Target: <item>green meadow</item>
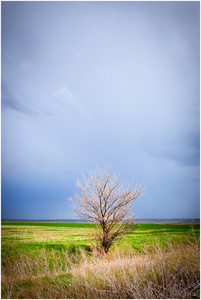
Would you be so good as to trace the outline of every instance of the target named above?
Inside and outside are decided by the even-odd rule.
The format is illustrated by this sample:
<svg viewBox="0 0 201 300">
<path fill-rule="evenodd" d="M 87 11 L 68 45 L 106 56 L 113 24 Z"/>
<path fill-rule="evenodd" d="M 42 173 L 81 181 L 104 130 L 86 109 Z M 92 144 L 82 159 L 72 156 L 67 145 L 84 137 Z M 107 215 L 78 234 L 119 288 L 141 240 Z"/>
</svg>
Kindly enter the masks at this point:
<svg viewBox="0 0 201 300">
<path fill-rule="evenodd" d="M 2 256 L 9 256 L 13 252 L 20 254 L 33 252 L 45 248 L 50 249 L 63 249 L 71 251 L 74 249 L 81 247 L 88 249 L 92 246 L 94 246 L 93 235 L 96 229 L 97 224 L 83 223 L 45 223 L 7 222 L 3 222 L 1 231 L 2 247 Z M 142 251 L 146 245 L 152 246 L 159 243 L 163 246 L 167 240 L 171 240 L 173 242 L 181 241 L 181 240 L 185 241 L 187 235 L 193 230 L 194 234 L 199 235 L 200 229 L 200 225 L 194 225 L 184 224 L 180 225 L 164 224 L 140 224 L 133 227 L 133 231 L 127 234 L 119 246 L 123 249 L 133 248 L 133 251 Z"/>
<path fill-rule="evenodd" d="M 193 224 L 141 224 L 134 226 L 132 231 L 123 238 L 121 242 L 116 243 L 106 257 L 101 255 L 96 246 L 94 238 L 97 228 L 95 224 L 83 223 L 50 223 L 2 222 L 1 231 L 2 281 L 2 298 L 120 298 L 146 298 L 171 297 L 176 296 L 180 298 L 199 298 L 198 278 L 200 225 Z M 161 277 L 164 271 L 156 270 L 161 262 L 159 257 L 163 257 L 163 268 L 170 273 L 165 276 L 171 279 L 170 285 L 175 275 L 175 280 L 179 281 L 178 288 L 173 295 L 169 295 Z M 99 274 L 104 263 L 111 268 L 108 272 L 108 279 L 104 279 L 103 274 Z M 138 291 L 133 291 L 134 283 L 140 276 Z M 193 283 L 189 276 L 191 271 L 196 274 Z M 188 255 L 195 253 L 195 257 L 191 264 Z M 145 269 L 155 262 L 156 267 L 152 266 L 152 271 Z M 178 275 L 182 265 L 186 273 Z M 129 271 L 132 264 L 136 267 Z M 189 278 L 185 283 L 183 278 Z M 127 268 L 125 262 L 129 262 Z M 125 276 L 119 275 L 125 272 Z M 179 261 L 178 270 L 176 265 Z M 148 283 L 149 289 L 145 287 Z M 117 286 L 121 287 L 118 291 Z M 142 272 L 142 264 L 144 269 Z"/>
</svg>

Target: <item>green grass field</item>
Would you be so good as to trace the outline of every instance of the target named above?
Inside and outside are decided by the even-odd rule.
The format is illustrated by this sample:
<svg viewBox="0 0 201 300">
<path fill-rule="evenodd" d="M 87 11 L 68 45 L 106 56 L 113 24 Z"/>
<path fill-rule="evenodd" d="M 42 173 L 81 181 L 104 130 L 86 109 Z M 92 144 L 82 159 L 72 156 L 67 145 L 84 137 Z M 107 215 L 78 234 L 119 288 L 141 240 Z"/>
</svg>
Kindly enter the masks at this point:
<svg viewBox="0 0 201 300">
<path fill-rule="evenodd" d="M 103 298 L 109 298 L 108 294 L 103 292 L 95 293 L 97 286 L 91 294 L 92 288 L 87 288 L 86 284 L 86 278 L 90 277 L 89 266 L 93 265 L 93 270 L 105 261 L 109 263 L 117 263 L 117 258 L 124 262 L 129 259 L 133 262 L 134 257 L 145 260 L 149 257 L 152 262 L 158 257 L 159 248 L 165 258 L 170 253 L 177 253 L 179 248 L 188 249 L 192 246 L 198 247 L 199 243 L 200 225 L 170 224 L 139 224 L 137 228 L 134 226 L 132 231 L 122 240 L 120 244 L 116 244 L 110 251 L 108 256 L 103 258 L 98 256 L 93 237 L 96 230 L 96 224 L 80 223 L 41 223 L 9 222 L 2 222 L 1 231 L 2 279 L 2 298 Z M 87 269 L 87 275 L 82 276 L 82 271 L 77 275 L 77 271 L 81 266 Z M 198 290 L 197 286 L 191 292 L 190 297 L 198 298 Z M 101 284 L 103 290 L 105 290 L 104 284 L 101 280 L 93 284 Z M 128 292 L 125 296 L 121 294 L 121 298 L 131 298 Z M 85 280 L 80 287 L 79 291 L 75 288 L 83 281 L 81 280 Z M 146 296 L 156 295 L 153 288 L 152 294 Z M 119 298 L 118 294 L 113 294 L 113 297 Z M 102 291 L 100 286 L 97 290 Z M 99 278 L 97 274 L 94 278 Z M 187 292 L 183 294 L 189 296 Z M 152 255 L 155 259 L 151 259 Z M 71 288 L 69 291 L 69 283 Z"/>
<path fill-rule="evenodd" d="M 19 255 L 24 252 L 24 254 L 39 250 L 43 248 L 52 249 L 74 249 L 80 247 L 88 248 L 91 244 L 93 247 L 93 240 L 92 235 L 96 228 L 96 224 L 82 223 L 41 223 L 9 222 L 2 222 L 1 232 L 2 244 L 2 257 L 12 255 L 13 252 Z M 186 236 L 191 232 L 192 228 L 195 234 L 199 235 L 200 229 L 199 225 L 189 225 L 144 224 L 139 224 L 137 228 L 134 226 L 132 232 L 125 237 L 120 246 L 123 250 L 124 247 L 131 247 L 135 250 L 143 251 L 144 246 L 147 245 L 151 246 L 157 243 L 162 243 L 168 239 L 169 239 L 173 242 L 180 240 L 185 240 Z"/>
</svg>

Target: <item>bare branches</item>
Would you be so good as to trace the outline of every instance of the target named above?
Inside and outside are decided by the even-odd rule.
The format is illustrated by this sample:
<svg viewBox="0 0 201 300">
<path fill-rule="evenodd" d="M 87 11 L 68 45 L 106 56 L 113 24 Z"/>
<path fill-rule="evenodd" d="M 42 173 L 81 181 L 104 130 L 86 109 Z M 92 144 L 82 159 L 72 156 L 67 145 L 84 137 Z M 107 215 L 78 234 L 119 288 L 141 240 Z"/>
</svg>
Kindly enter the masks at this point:
<svg viewBox="0 0 201 300">
<path fill-rule="evenodd" d="M 97 168 L 87 179 L 84 175 L 82 181 L 77 180 L 77 185 L 82 195 L 75 195 L 75 199 L 70 199 L 76 205 L 75 212 L 81 218 L 89 219 L 100 224 L 102 230 L 98 237 L 106 254 L 116 238 L 128 232 L 130 229 L 134 221 L 134 217 L 131 213 L 132 204 L 143 194 L 143 188 L 139 185 L 135 183 L 126 188 L 124 188 L 119 176 L 111 176 L 111 169 L 106 167 L 103 172 Z"/>
</svg>

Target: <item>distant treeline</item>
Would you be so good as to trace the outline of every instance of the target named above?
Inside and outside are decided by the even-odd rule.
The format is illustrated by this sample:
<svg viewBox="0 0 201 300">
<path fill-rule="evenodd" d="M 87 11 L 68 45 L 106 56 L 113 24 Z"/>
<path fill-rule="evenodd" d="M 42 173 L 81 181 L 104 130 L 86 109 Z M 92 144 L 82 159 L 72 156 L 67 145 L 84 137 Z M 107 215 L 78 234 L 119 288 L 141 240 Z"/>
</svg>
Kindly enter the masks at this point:
<svg viewBox="0 0 201 300">
<path fill-rule="evenodd" d="M 159 223 L 166 224 L 164 223 L 185 224 L 195 224 L 200 223 L 200 219 L 196 218 L 194 219 L 136 219 L 136 222 L 139 223 Z M 35 220 L 25 219 L 2 219 L 2 222 L 34 222 L 57 223 L 90 223 L 90 220 L 76 219 L 59 219 L 45 220 L 41 220 L 33 219 Z"/>
</svg>

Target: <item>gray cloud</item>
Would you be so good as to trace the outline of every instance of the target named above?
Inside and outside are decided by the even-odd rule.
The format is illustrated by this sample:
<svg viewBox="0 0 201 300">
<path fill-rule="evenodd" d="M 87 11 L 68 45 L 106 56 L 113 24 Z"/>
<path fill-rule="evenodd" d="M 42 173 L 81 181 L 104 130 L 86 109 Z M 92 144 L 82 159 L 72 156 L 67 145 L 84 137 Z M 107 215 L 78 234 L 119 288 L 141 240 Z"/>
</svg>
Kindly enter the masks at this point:
<svg viewBox="0 0 201 300">
<path fill-rule="evenodd" d="M 2 99 L 2 103 L 1 101 L 2 106 L 2 110 L 9 109 L 9 108 L 22 113 L 27 114 L 31 114 L 36 113 L 35 109 L 29 105 L 30 104 L 25 101 L 24 102 L 22 98 L 19 94 L 12 90 L 12 88 L 8 87 L 8 85 L 3 79 L 1 85 Z"/>
<path fill-rule="evenodd" d="M 59 213 L 59 206 L 66 197 L 65 183 L 70 194 L 75 191 L 74 182 L 81 173 L 90 171 L 97 165 L 103 168 L 106 163 L 111 164 L 115 173 L 120 173 L 129 181 L 136 178 L 147 186 L 147 194 L 137 206 L 140 217 L 191 217 L 198 216 L 199 190 L 199 155 L 200 149 L 199 128 L 200 106 L 199 83 L 200 38 L 199 27 L 199 2 L 64 2 L 30 2 L 2 2 L 2 177 L 6 182 L 6 189 L 12 192 L 12 187 L 20 186 L 19 193 L 23 199 L 23 186 L 32 191 L 34 183 L 36 193 L 33 201 L 42 201 L 44 195 L 49 195 L 47 186 L 55 181 L 55 190 L 59 191 L 58 209 L 53 209 Z M 8 193 L 1 200 L 9 205 L 10 197 L 15 201 L 15 194 Z M 31 200 L 24 213 L 32 206 Z M 49 215 L 53 216 L 54 212 L 49 211 Z"/>
<path fill-rule="evenodd" d="M 91 120 L 93 120 L 93 119 L 83 107 L 79 102 L 76 97 L 76 96 L 72 94 L 68 88 L 67 88 L 65 84 L 63 87 L 62 87 L 54 93 L 54 96 L 58 99 L 60 104 L 64 106 L 68 106 L 74 110 L 74 111 L 87 118 Z"/>
</svg>

